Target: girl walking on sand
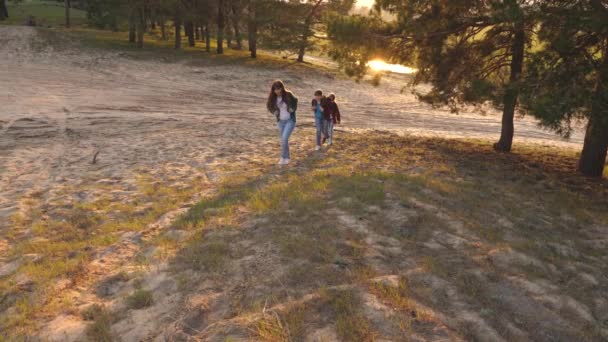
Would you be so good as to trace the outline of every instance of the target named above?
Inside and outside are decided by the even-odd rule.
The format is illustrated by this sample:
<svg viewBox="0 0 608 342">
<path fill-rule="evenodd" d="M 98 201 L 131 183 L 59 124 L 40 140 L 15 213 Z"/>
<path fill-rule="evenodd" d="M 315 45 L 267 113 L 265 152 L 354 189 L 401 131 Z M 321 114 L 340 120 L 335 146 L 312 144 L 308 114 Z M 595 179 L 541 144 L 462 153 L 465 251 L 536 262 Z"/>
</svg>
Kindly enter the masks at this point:
<svg viewBox="0 0 608 342">
<path fill-rule="evenodd" d="M 277 124 L 279 130 L 281 145 L 281 157 L 278 163 L 280 165 L 285 165 L 290 162 L 289 141 L 290 136 L 295 127 L 296 121 L 296 113 L 298 100 L 293 93 L 285 89 L 283 82 L 278 80 L 272 84 L 269 96 L 268 95 L 267 106 L 268 111 L 276 116 Z"/>
</svg>

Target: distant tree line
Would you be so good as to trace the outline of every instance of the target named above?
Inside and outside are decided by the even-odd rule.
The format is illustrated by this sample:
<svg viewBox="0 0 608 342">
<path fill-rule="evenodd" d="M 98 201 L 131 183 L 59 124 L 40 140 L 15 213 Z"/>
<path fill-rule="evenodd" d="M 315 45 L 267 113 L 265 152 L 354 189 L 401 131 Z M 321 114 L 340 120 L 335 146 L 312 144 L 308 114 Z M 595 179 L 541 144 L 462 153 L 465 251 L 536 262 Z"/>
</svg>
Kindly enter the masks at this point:
<svg viewBox="0 0 608 342">
<path fill-rule="evenodd" d="M 129 41 L 139 47 L 144 46 L 144 36 L 153 30 L 160 31 L 161 39 L 169 39 L 169 34 L 173 35 L 175 49 L 181 48 L 182 37 L 186 37 L 188 46 L 194 46 L 197 41 L 203 42 L 207 51 L 211 51 L 211 38 L 216 41 L 216 53 L 223 54 L 225 46 L 242 50 L 244 40 L 252 58 L 256 57 L 259 45 L 292 53 L 298 55 L 298 60 L 303 61 L 304 55 L 318 39 L 325 39 L 326 18 L 331 14 L 346 15 L 354 5 L 354 0 L 316 0 L 308 1 L 292 0 L 288 1 L 270 0 L 86 0 L 85 6 L 90 24 L 97 27 L 118 30 L 124 28 L 129 31 Z"/>
<path fill-rule="evenodd" d="M 454 1 L 422 0 L 377 0 L 371 15 L 335 15 L 329 20 L 328 35 L 332 42 L 330 54 L 348 74 L 360 78 L 368 71 L 366 64 L 368 60 L 378 57 L 417 68 L 412 85 L 424 83 L 432 85 L 432 89 L 424 93 L 415 93 L 424 101 L 438 105 L 447 105 L 456 111 L 464 105 L 490 104 L 502 111 L 502 126 L 500 138 L 493 146 L 498 151 L 511 152 L 514 134 L 514 118 L 516 114 L 529 114 L 539 119 L 542 126 L 547 127 L 564 136 L 570 136 L 575 121 L 587 122 L 585 138 L 578 166 L 580 172 L 586 176 L 601 177 L 605 166 L 608 144 L 608 0 L 476 0 Z M 394 20 L 383 20 L 382 12 L 394 15 Z"/>
</svg>

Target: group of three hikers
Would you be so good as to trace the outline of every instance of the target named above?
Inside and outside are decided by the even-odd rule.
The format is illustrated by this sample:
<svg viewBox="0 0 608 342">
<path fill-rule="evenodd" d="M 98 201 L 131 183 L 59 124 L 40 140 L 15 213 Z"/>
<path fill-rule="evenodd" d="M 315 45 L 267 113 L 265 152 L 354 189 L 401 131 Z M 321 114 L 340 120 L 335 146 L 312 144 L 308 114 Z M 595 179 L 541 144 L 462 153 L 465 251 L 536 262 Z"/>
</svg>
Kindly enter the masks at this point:
<svg viewBox="0 0 608 342">
<path fill-rule="evenodd" d="M 282 81 L 278 80 L 272 84 L 267 103 L 267 107 L 268 111 L 276 116 L 281 142 L 281 157 L 278 165 L 287 165 L 290 161 L 289 142 L 289 138 L 295 126 L 298 101 L 294 94 L 286 89 Z M 311 109 L 314 114 L 316 131 L 316 143 L 315 150 L 320 150 L 322 146 L 326 141 L 328 145 L 332 145 L 333 141 L 333 131 L 334 125 L 340 123 L 340 112 L 334 94 L 329 94 L 326 98 L 321 90 L 316 90 L 313 98 L 311 102 Z"/>
</svg>

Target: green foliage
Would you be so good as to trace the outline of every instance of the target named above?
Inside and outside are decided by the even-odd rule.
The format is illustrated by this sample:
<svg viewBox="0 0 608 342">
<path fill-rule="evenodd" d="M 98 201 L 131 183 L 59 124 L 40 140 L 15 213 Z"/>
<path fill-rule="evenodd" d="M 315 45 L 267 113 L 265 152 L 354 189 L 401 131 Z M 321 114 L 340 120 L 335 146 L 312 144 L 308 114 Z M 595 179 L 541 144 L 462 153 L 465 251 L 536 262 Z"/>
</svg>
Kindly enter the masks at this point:
<svg viewBox="0 0 608 342">
<path fill-rule="evenodd" d="M 367 71 L 366 62 L 379 53 L 379 46 L 377 46 L 372 32 L 374 28 L 380 25 L 376 17 L 350 16 L 345 16 L 337 14 L 329 14 L 327 20 L 329 22 L 328 31 L 328 37 L 332 41 L 332 45 L 328 52 L 329 56 L 335 60 L 339 61 L 341 69 L 348 75 L 360 79 Z"/>
<path fill-rule="evenodd" d="M 127 18 L 125 2 L 120 0 L 89 0 L 85 3 L 87 14 L 87 20 L 90 25 L 97 28 L 108 28 L 113 30 L 117 30 L 121 22 L 125 22 Z"/>
<path fill-rule="evenodd" d="M 528 76 L 524 85 L 525 90 L 522 95 L 522 100 L 529 112 L 539 119 L 544 126 L 551 128 L 568 137 L 572 131 L 572 121 L 590 116 L 592 107 L 597 107 L 596 113 L 601 116 L 601 120 L 608 122 L 608 96 L 604 93 L 595 94 L 598 86 L 608 90 L 608 55 L 608 26 L 604 20 L 608 20 L 608 8 L 604 13 L 596 11 L 591 5 L 592 1 L 578 2 L 574 4 L 548 0 L 543 6 L 539 36 L 544 48 L 531 55 Z"/>
</svg>

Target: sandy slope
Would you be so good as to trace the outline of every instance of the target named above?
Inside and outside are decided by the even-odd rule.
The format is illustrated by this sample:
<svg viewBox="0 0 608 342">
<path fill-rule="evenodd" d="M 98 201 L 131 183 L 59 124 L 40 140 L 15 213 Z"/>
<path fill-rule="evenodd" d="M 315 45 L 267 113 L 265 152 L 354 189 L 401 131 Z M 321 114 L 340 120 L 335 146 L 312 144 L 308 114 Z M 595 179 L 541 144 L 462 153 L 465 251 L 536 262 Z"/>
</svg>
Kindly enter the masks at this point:
<svg viewBox="0 0 608 342">
<path fill-rule="evenodd" d="M 277 78 L 283 79 L 305 103 L 314 89 L 321 88 L 335 92 L 340 99 L 346 128 L 371 128 L 454 136 L 497 137 L 500 125 L 499 117 L 494 113 L 483 116 L 471 113 L 452 114 L 420 104 L 409 94 L 400 94 L 402 80 L 388 79 L 378 88 L 316 74 L 301 75 L 287 70 L 268 70 L 234 66 L 219 66 L 203 67 L 126 59 L 114 53 L 79 51 L 57 51 L 39 42 L 35 30 L 25 27 L 0 27 L 2 39 L 0 50 L 0 96 L 3 105 L 0 109 L 0 207 L 1 227 L 7 228 L 6 218 L 18 208 L 19 200 L 28 193 L 50 191 L 56 186 L 77 184 L 85 179 L 113 178 L 118 182 L 127 181 L 129 172 L 135 167 L 173 161 L 184 163 L 184 173 L 197 172 L 222 155 L 229 155 L 231 161 L 247 161 L 267 148 L 274 135 L 273 119 L 263 110 L 268 83 Z M 516 123 L 517 141 L 532 140 L 547 143 L 565 143 L 553 134 L 539 129 L 531 119 L 518 119 Z M 300 124 L 310 124 L 310 114 L 301 110 Z M 580 132 L 567 144 L 576 145 L 581 143 Z M 100 151 L 97 165 L 90 164 L 96 151 Z"/>
<path fill-rule="evenodd" d="M 182 186 L 199 178 L 212 185 L 224 171 L 225 167 L 251 169 L 273 161 L 279 156 L 274 120 L 265 110 L 265 99 L 270 82 L 280 77 L 299 96 L 304 107 L 315 88 L 336 92 L 341 104 L 345 129 L 384 129 L 398 132 L 450 136 L 497 138 L 501 120 L 494 112 L 484 116 L 473 113 L 462 113 L 457 116 L 419 103 L 412 95 L 399 93 L 403 82 L 396 78 L 389 78 L 378 88 L 318 73 L 305 74 L 287 69 L 267 69 L 230 65 L 205 66 L 187 61 L 176 63 L 125 58 L 119 53 L 72 49 L 58 51 L 45 44 L 32 28 L 0 26 L 0 122 L 0 267 L 6 266 L 11 246 L 2 238 L 12 228 L 11 217 L 20 212 L 27 214 L 34 200 L 44 214 L 52 217 L 64 202 L 90 201 L 104 194 L 108 186 L 121 190 L 112 192 L 114 202 L 127 201 L 137 190 L 137 175 L 144 172 L 160 183 L 171 186 Z M 575 134 L 570 142 L 564 142 L 553 134 L 537 128 L 535 122 L 527 118 L 516 121 L 517 140 L 578 147 L 581 141 L 581 134 Z M 297 130 L 294 134 L 293 151 L 295 159 L 311 150 L 313 137 Z M 304 108 L 300 113 L 298 125 L 311 126 L 311 116 Z M 134 253 L 121 251 L 121 259 Z"/>
</svg>

